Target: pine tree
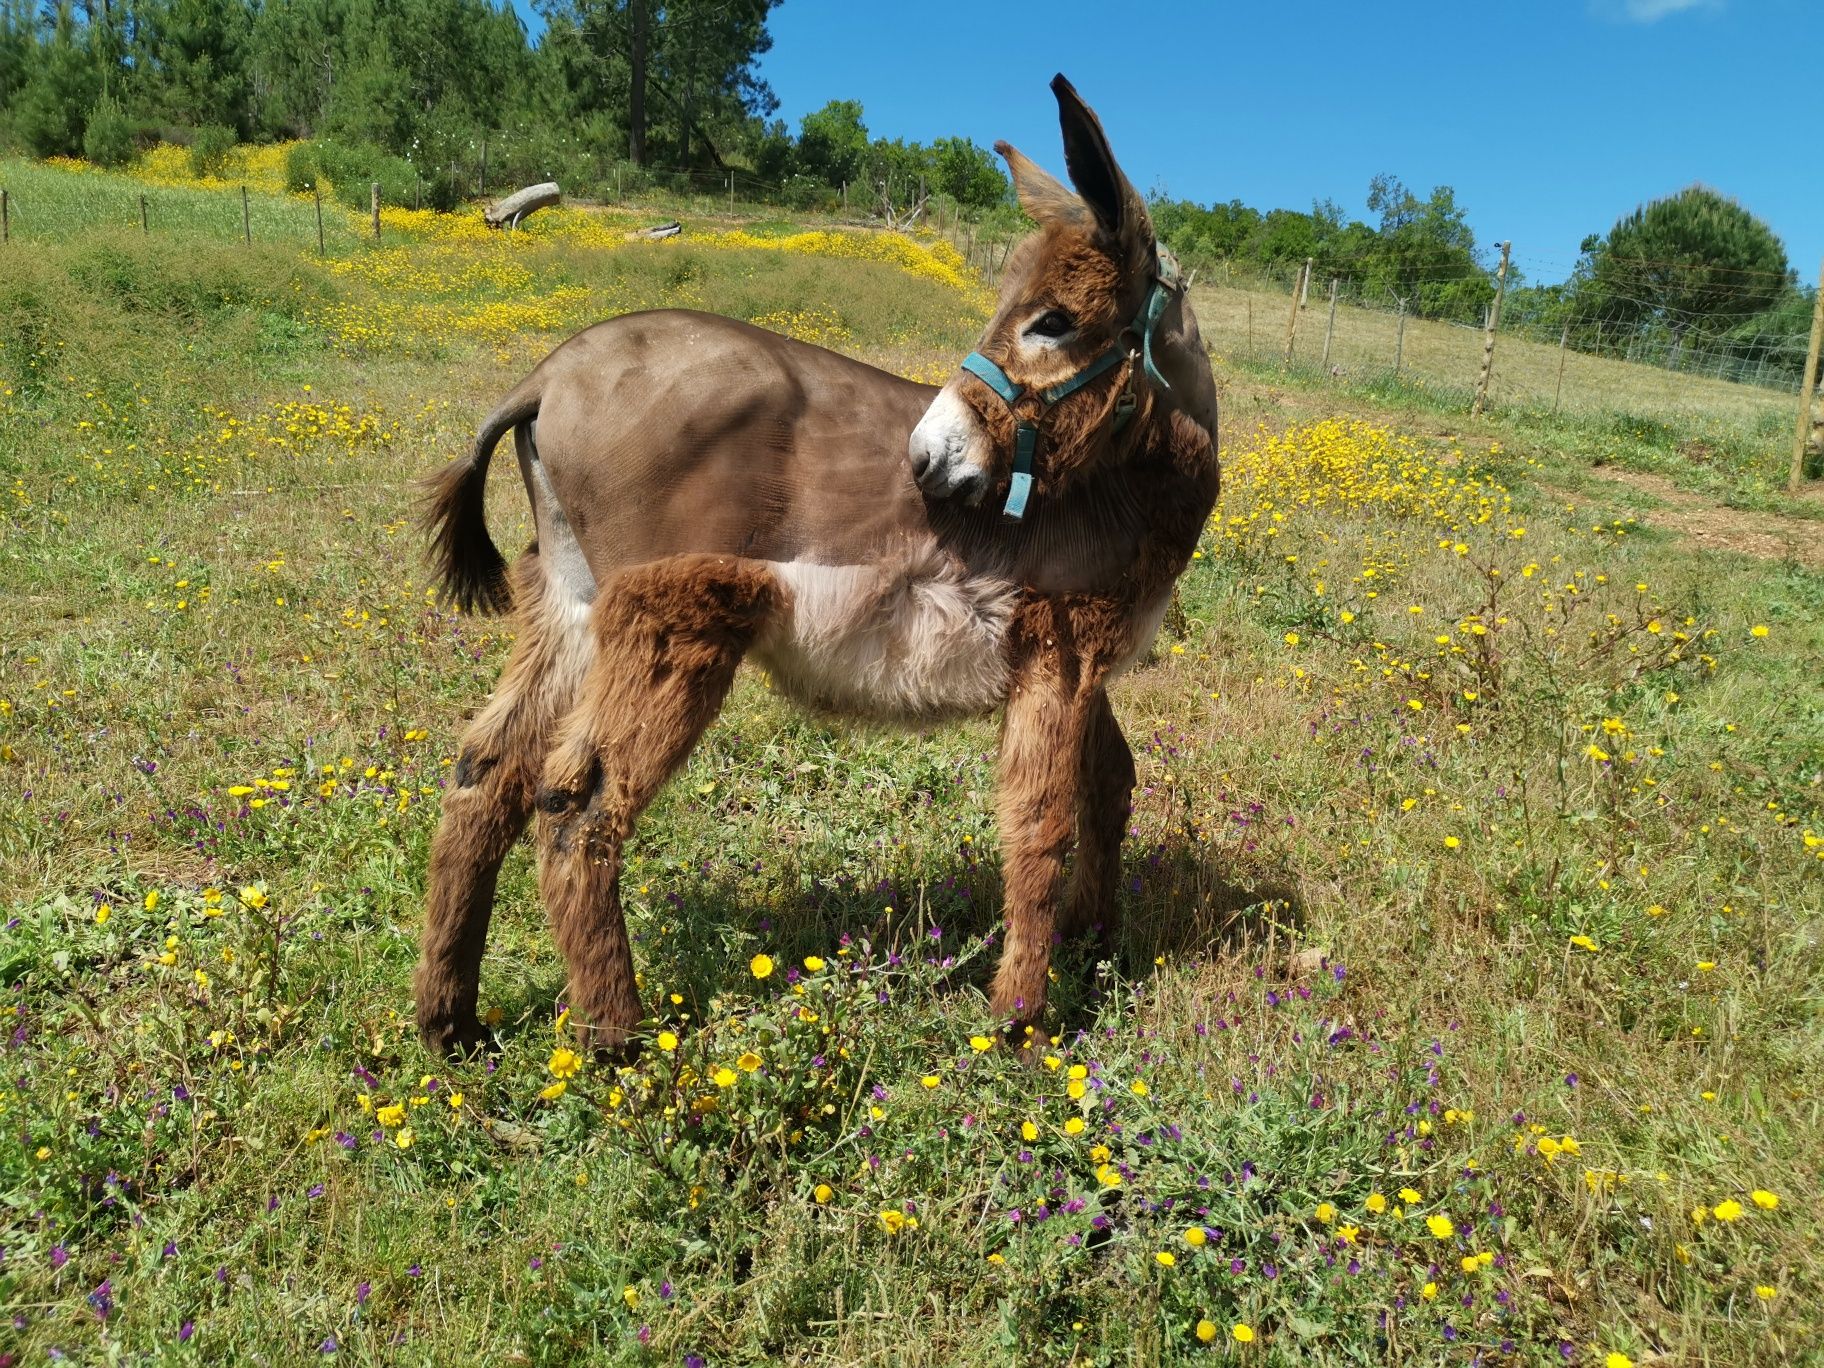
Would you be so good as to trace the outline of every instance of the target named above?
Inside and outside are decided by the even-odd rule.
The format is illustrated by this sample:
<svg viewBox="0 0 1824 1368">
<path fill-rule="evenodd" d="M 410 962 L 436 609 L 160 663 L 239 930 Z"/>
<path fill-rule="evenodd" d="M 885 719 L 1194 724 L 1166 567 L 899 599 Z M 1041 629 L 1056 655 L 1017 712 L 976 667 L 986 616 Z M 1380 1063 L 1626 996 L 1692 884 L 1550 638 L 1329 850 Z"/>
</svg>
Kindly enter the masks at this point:
<svg viewBox="0 0 1824 1368">
<path fill-rule="evenodd" d="M 1666 328 L 1674 342 L 1667 364 L 1675 367 L 1680 347 L 1690 333 L 1713 335 L 1728 331 L 1734 324 L 1771 306 L 1794 281 L 1782 243 L 1769 227 L 1732 199 L 1697 184 L 1676 194 L 1641 207 L 1617 221 L 1606 238 L 1585 242 L 1589 257 L 1588 281 L 1579 291 L 1580 311 L 1628 326 Z"/>
<path fill-rule="evenodd" d="M 79 155 L 88 112 L 94 107 L 101 93 L 101 75 L 89 45 L 89 29 L 76 23 L 67 0 L 59 9 L 49 41 L 39 47 L 28 79 L 14 106 L 15 130 L 38 156 Z"/>
</svg>

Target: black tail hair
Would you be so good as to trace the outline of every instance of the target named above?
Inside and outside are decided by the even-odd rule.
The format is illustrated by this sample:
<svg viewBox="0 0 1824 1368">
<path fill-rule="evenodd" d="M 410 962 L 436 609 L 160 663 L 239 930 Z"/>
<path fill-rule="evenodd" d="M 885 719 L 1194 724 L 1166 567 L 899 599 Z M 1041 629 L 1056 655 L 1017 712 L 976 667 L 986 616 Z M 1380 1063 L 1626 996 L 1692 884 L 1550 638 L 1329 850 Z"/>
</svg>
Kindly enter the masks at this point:
<svg viewBox="0 0 1824 1368">
<path fill-rule="evenodd" d="M 484 421 L 468 454 L 424 479 L 422 521 L 430 537 L 430 557 L 442 587 L 442 600 L 468 613 L 499 614 L 511 608 L 511 591 L 506 563 L 487 530 L 484 507 L 486 476 L 494 448 L 509 430 L 538 416 L 540 386 L 523 383 Z"/>
</svg>

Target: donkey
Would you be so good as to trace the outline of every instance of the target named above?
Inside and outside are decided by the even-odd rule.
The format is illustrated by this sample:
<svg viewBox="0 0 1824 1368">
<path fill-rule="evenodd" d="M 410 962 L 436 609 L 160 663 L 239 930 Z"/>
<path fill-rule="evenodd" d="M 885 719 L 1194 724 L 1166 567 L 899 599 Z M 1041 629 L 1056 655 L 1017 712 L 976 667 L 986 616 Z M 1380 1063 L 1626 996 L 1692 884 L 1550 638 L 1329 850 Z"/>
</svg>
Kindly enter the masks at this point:
<svg viewBox="0 0 1824 1368">
<path fill-rule="evenodd" d="M 1061 75 L 1054 82 L 1072 191 L 1003 142 L 996 145 L 1038 230 L 1010 256 L 993 319 L 955 376 L 939 390 L 732 320 L 683 310 L 636 313 L 591 327 L 558 347 L 487 417 L 469 454 L 430 478 L 427 519 L 441 579 L 463 610 L 516 609 L 520 630 L 494 697 L 465 732 L 433 845 L 415 1014 L 430 1047 L 454 1052 L 486 1041 L 474 1009 L 498 867 L 536 809 L 541 892 L 569 973 L 568 998 L 584 1046 L 625 1057 L 644 1016 L 617 885 L 634 822 L 719 712 L 743 657 L 753 656 L 789 697 L 830 713 L 917 724 L 1004 709 L 997 780 L 1007 928 L 990 1007 L 1011 1042 L 1026 1048 L 1044 1010 L 1053 942 L 1084 930 L 1114 937 L 1119 856 L 1136 770 L 1105 690 L 1149 645 L 1218 493 L 1216 392 L 1210 365 L 1173 262 L 1156 243 L 1144 202 L 1116 164 L 1098 119 Z M 483 491 L 492 448 L 511 429 L 537 538 L 509 571 L 484 526 Z M 1074 880 L 1060 912 L 1061 872 L 1075 836 Z"/>
</svg>

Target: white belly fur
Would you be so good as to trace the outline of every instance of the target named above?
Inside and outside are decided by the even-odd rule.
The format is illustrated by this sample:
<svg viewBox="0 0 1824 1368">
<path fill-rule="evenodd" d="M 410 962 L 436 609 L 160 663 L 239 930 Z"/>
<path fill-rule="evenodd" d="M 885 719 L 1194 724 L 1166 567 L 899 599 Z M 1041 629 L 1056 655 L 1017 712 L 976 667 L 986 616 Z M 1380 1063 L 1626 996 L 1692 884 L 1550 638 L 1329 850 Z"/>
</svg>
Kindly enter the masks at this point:
<svg viewBox="0 0 1824 1368">
<path fill-rule="evenodd" d="M 1004 701 L 1008 681 L 1004 642 L 1018 590 L 1005 580 L 971 575 L 954 559 L 931 547 L 871 565 L 821 565 L 805 562 L 772 562 L 771 567 L 789 593 L 790 608 L 754 647 L 754 658 L 770 672 L 777 688 L 795 700 L 821 710 L 891 721 L 916 722 L 984 713 Z"/>
</svg>

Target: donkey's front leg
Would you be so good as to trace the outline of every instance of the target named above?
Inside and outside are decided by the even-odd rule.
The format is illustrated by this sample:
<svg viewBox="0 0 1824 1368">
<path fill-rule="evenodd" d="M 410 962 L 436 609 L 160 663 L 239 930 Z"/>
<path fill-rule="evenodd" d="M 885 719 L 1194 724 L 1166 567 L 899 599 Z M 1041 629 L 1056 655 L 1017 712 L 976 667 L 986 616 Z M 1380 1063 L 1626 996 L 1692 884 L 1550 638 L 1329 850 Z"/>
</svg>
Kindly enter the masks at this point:
<svg viewBox="0 0 1824 1368">
<path fill-rule="evenodd" d="M 1120 925 L 1118 897 L 1121 849 L 1129 818 L 1136 773 L 1132 754 L 1104 690 L 1097 690 L 1081 756 L 1081 776 L 1077 804 L 1077 840 L 1073 874 L 1059 935 L 1063 940 L 1086 931 L 1093 933 L 1104 957 L 1114 953 Z"/>
<path fill-rule="evenodd" d="M 1082 752 L 1099 691 L 1067 688 L 1051 661 L 1040 661 L 1018 673 L 1006 707 L 999 759 L 998 809 L 1005 892 L 1006 942 L 991 994 L 991 1010 L 1021 1049 L 1031 1046 L 1031 1032 L 1045 1005 L 1062 865 L 1072 837 Z"/>
</svg>

